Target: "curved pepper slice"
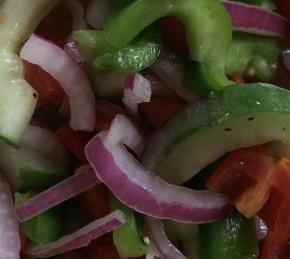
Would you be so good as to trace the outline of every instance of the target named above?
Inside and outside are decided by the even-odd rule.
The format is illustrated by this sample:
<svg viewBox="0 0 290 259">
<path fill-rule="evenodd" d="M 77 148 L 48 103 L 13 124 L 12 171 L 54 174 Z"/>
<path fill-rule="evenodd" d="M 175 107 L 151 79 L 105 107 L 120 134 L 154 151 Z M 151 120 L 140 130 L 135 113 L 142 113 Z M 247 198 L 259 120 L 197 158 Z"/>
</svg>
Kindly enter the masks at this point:
<svg viewBox="0 0 290 259">
<path fill-rule="evenodd" d="M 149 247 L 142 239 L 144 236 L 144 231 L 141 218 L 140 218 L 134 214 L 133 210 L 132 210 L 124 205 L 119 201 L 118 201 L 112 194 L 110 198 L 111 210 L 118 209 L 122 210 L 125 214 L 126 218 L 126 223 L 119 228 L 113 231 L 113 240 L 116 247 L 121 258 L 133 258 L 138 257 L 144 255 L 149 251 Z"/>
<path fill-rule="evenodd" d="M 109 46 L 104 39 L 102 32 L 93 30 L 78 31 L 74 33 L 74 38 L 80 47 L 88 62 L 92 63 L 95 68 L 102 69 L 106 69 L 118 72 L 136 72 L 144 69 L 150 66 L 157 58 L 161 49 L 161 41 L 156 24 L 147 28 L 137 37 L 126 45 L 119 48 Z"/>
<path fill-rule="evenodd" d="M 221 2 L 217 0 L 186 0 L 182 1 L 174 0 L 136 0 L 120 11 L 105 24 L 104 29 L 105 40 L 109 44 L 116 47 L 122 47 L 132 40 L 145 28 L 160 18 L 166 16 L 174 16 L 180 20 L 184 25 L 190 56 L 194 60 L 202 64 L 202 69 L 208 70 L 213 77 L 217 77 L 217 80 L 212 80 L 213 84 L 210 85 L 210 89 L 212 88 L 220 90 L 221 88 L 229 83 L 224 74 L 224 69 L 229 48 L 232 34 L 230 17 Z"/>
<path fill-rule="evenodd" d="M 236 212 L 234 212 L 231 216 L 221 221 L 216 222 L 209 224 L 200 225 L 199 231 L 200 243 L 200 248 L 201 258 L 206 259 L 253 259 L 258 258 L 258 243 L 256 237 L 256 233 L 254 224 L 253 220 L 246 219 L 243 216 Z"/>
</svg>

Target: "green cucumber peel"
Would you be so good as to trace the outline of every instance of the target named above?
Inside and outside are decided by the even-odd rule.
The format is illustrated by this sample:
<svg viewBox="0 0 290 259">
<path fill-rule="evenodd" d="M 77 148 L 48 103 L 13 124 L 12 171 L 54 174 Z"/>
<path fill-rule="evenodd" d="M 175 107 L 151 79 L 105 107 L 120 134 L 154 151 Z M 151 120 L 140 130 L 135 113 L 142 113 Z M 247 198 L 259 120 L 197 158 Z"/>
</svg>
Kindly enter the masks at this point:
<svg viewBox="0 0 290 259">
<path fill-rule="evenodd" d="M 247 219 L 237 212 L 235 212 L 227 218 L 220 221 L 208 224 L 199 225 L 200 256 L 203 259 L 234 259 L 232 258 L 241 259 L 254 259 L 258 258 L 259 251 L 254 220 L 252 219 Z"/>
<path fill-rule="evenodd" d="M 58 182 L 63 179 L 69 175 L 69 171 L 66 165 L 53 158 L 46 155 L 33 148 L 26 145 L 22 145 L 18 148 L 11 146 L 6 143 L 1 141 L 0 144 L 1 155 L 0 162 L 0 166 L 1 168 L 8 178 L 11 184 L 15 190 L 26 190 L 30 188 L 35 188 L 42 189 L 50 186 Z"/>
<path fill-rule="evenodd" d="M 22 63 L 17 53 L 21 45 L 30 35 L 44 16 L 60 1 L 58 0 L 28 0 L 24 1 L 14 0 L 4 0 L 0 6 L 0 14 L 3 18 L 0 23 L 0 86 L 1 90 L 0 99 L 0 137 L 11 144 L 17 145 L 25 128 L 30 120 L 36 105 L 37 95 L 33 88 L 28 84 L 24 78 L 24 72 Z"/>
<path fill-rule="evenodd" d="M 198 102 L 186 108 L 175 116 L 149 140 L 143 156 L 143 164 L 151 171 L 170 183 L 179 184 L 189 180 L 203 168 L 216 160 L 225 153 L 242 147 L 267 143 L 272 141 L 276 141 L 282 145 L 290 144 L 290 91 L 268 84 L 258 83 L 256 84 L 234 85 L 228 86 L 218 93 L 206 100 Z"/>
<path fill-rule="evenodd" d="M 144 69 L 152 65 L 157 58 L 161 50 L 161 39 L 159 35 L 158 26 L 154 25 L 147 28 L 134 39 L 124 46 L 117 48 L 108 45 L 103 36 L 103 33 L 99 31 L 89 30 L 78 31 L 74 33 L 73 37 L 78 44 L 87 61 L 93 65 L 96 69 L 108 70 L 118 72 L 136 72 Z"/>
<path fill-rule="evenodd" d="M 124 205 L 119 201 L 111 194 L 110 200 L 111 210 L 120 209 L 125 214 L 126 218 L 126 223 L 117 229 L 113 231 L 113 238 L 114 244 L 119 254 L 122 259 L 127 258 L 133 258 L 142 256 L 146 254 L 149 250 L 149 245 L 145 244 L 143 240 L 145 235 L 144 232 L 144 222 L 140 215 L 136 215 L 132 210 Z"/>
<path fill-rule="evenodd" d="M 62 213 L 61 207 L 58 206 L 40 214 L 23 223 L 19 224 L 21 229 L 29 239 L 37 243 L 47 243 L 55 241 L 60 237 L 63 226 Z M 25 193 L 18 193 L 20 192 L 15 193 L 15 200 L 16 204 L 20 204 L 25 201 L 28 200 L 37 194 L 33 190 Z"/>
</svg>

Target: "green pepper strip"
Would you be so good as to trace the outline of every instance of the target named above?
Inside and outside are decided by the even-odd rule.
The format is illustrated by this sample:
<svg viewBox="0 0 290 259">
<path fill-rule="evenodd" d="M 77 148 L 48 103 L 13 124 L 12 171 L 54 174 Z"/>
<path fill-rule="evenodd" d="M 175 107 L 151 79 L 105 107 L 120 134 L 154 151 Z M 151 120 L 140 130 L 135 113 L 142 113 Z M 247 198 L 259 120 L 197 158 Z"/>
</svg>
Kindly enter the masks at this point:
<svg viewBox="0 0 290 259">
<path fill-rule="evenodd" d="M 156 61 L 161 49 L 161 40 L 159 35 L 159 31 L 156 25 L 154 25 L 147 28 L 137 37 L 131 42 L 120 48 L 116 48 L 109 46 L 104 40 L 102 32 L 93 30 L 88 30 L 78 31 L 74 33 L 73 37 L 78 44 L 87 61 L 93 64 L 94 67 L 100 69 L 106 69 L 117 72 L 134 72 L 142 70 L 148 67 Z"/>
<path fill-rule="evenodd" d="M 163 16 L 174 16 L 180 20 L 184 25 L 190 56 L 194 60 L 200 63 L 202 73 L 211 77 L 210 84 L 205 86 L 207 93 L 211 90 L 217 91 L 226 85 L 230 84 L 225 75 L 224 69 L 228 52 L 230 47 L 232 31 L 230 18 L 227 12 L 221 2 L 217 0 L 157 0 L 137 0 L 122 10 L 108 21 L 104 27 L 105 40 L 114 47 L 122 47 L 133 39 L 146 27 Z M 195 89 L 191 90 L 195 93 Z"/>
<path fill-rule="evenodd" d="M 121 203 L 111 194 L 110 201 L 111 209 L 113 210 L 118 209 L 122 210 L 126 216 L 126 223 L 119 228 L 113 231 L 113 240 L 119 254 L 121 258 L 133 258 L 138 257 L 144 255 L 149 251 L 149 247 L 144 243 L 143 239 L 144 235 L 143 222 L 141 218 L 135 215 L 133 211 Z"/>
<path fill-rule="evenodd" d="M 25 222 L 20 224 L 21 229 L 29 239 L 37 243 L 48 243 L 57 240 L 60 236 L 63 228 L 63 224 L 60 207 L 58 206 L 40 214 Z M 25 193 L 15 193 L 16 204 L 19 204 L 31 198 L 37 194 L 37 193 L 30 191 Z"/>
<path fill-rule="evenodd" d="M 202 259 L 253 259 L 258 258 L 258 245 L 255 228 L 253 220 L 246 219 L 242 215 L 235 211 L 231 216 L 221 221 L 209 224 L 200 225 L 199 233 L 200 241 L 200 251 Z"/>
</svg>

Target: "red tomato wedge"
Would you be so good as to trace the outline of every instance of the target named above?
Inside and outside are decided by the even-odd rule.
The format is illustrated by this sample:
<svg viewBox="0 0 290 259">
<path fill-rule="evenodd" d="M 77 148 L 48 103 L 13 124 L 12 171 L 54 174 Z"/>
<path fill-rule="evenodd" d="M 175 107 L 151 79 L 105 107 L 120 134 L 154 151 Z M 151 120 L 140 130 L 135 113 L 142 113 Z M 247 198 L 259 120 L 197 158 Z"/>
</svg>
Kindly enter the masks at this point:
<svg viewBox="0 0 290 259">
<path fill-rule="evenodd" d="M 55 134 L 62 144 L 80 161 L 84 163 L 88 162 L 85 156 L 84 151 L 85 146 L 92 136 L 92 134 L 86 132 L 80 131 L 74 131 L 69 124 L 66 124 L 59 128 Z"/>
<path fill-rule="evenodd" d="M 182 110 L 185 106 L 183 102 L 171 99 L 153 98 L 152 98 L 150 102 L 146 103 L 142 103 L 140 104 L 140 108 L 142 112 L 144 115 L 145 119 L 151 126 L 155 127 L 159 127 L 161 126 L 173 116 L 177 112 Z"/>
<path fill-rule="evenodd" d="M 70 36 L 73 19 L 71 14 L 69 10 L 68 10 L 64 7 L 60 5 L 57 5 L 56 7 L 52 9 L 49 13 L 41 22 L 37 28 L 36 27 L 35 33 L 47 39 L 52 41 L 60 46 L 64 46 L 66 42 L 67 37 Z"/>
<path fill-rule="evenodd" d="M 175 17 L 171 17 L 167 16 L 169 17 L 165 17 L 160 20 L 162 37 L 163 41 L 163 44 L 174 51 L 181 53 L 185 53 L 188 49 L 186 41 L 185 32 L 184 28 L 181 22 L 179 22 Z"/>
<path fill-rule="evenodd" d="M 114 104 L 107 101 L 102 100 L 98 100 L 96 103 L 96 124 L 95 129 L 98 131 L 106 130 L 110 128 L 111 122 L 117 114 L 122 114 L 128 116 L 128 113 L 120 107 L 119 106 Z"/>
<path fill-rule="evenodd" d="M 32 87 L 37 91 L 38 95 L 38 101 L 37 105 L 40 106 L 52 105 L 56 105 L 60 104 L 63 99 L 64 95 L 64 92 L 62 88 L 58 82 L 49 74 L 40 67 L 34 64 L 32 64 L 26 61 L 23 61 L 23 62 L 25 69 L 25 78 Z"/>
<path fill-rule="evenodd" d="M 247 217 L 251 217 L 257 214 L 266 222 L 268 229 L 268 235 L 263 249 L 265 254 L 268 254 L 269 246 L 274 247 L 284 246 L 290 236 L 290 168 L 290 160 L 283 158 L 279 158 L 263 146 L 256 146 L 254 147 L 243 148 L 230 153 L 220 165 L 207 180 L 207 187 L 211 190 L 226 194 L 234 203 L 236 207 L 241 213 Z M 264 257 L 267 258 L 277 258 L 275 257 Z"/>
</svg>

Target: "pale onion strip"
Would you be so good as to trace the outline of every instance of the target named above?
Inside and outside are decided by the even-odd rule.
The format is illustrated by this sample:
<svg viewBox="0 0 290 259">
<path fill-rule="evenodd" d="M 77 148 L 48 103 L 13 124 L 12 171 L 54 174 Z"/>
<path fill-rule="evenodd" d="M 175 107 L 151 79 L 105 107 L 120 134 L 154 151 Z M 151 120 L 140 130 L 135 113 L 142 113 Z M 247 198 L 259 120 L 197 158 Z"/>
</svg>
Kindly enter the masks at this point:
<svg viewBox="0 0 290 259">
<path fill-rule="evenodd" d="M 125 81 L 125 85 L 123 93 L 123 97 L 122 101 L 125 106 L 128 110 L 130 112 L 137 116 L 138 113 L 138 107 L 140 103 L 146 102 L 150 102 L 151 97 L 152 93 L 150 81 L 145 78 L 140 74 L 138 73 L 134 73 L 136 74 L 132 74 L 128 75 Z"/>
<path fill-rule="evenodd" d="M 28 200 L 23 203 L 16 206 L 16 212 L 18 220 L 21 222 L 28 220 L 35 216 L 73 197 L 87 190 L 100 183 L 95 174 L 93 169 L 87 165 L 78 168 L 76 174 L 67 178 L 61 182 L 40 193 L 34 197 Z"/>
<path fill-rule="evenodd" d="M 95 97 L 87 76 L 77 64 L 60 48 L 53 43 L 39 37 L 33 34 L 30 38 L 24 45 L 20 53 L 21 58 L 31 63 L 38 65 L 52 76 L 60 83 L 69 99 L 71 113 L 70 124 L 74 130 L 78 130 L 93 131 L 95 123 Z"/>
<path fill-rule="evenodd" d="M 45 257 L 49 257 L 61 254 L 74 249 L 80 248 L 86 246 L 93 240 L 103 235 L 112 231 L 120 226 L 125 223 L 125 216 L 122 211 L 117 210 L 102 218 L 95 220 L 71 234 L 63 237 L 56 241 L 52 243 L 44 244 L 31 244 L 25 249 L 24 253 L 28 255 L 42 258 Z"/>
<path fill-rule="evenodd" d="M 186 258 L 175 246 L 168 238 L 165 232 L 164 227 L 164 226 L 161 220 L 155 219 L 151 217 L 146 217 L 146 220 L 149 233 L 148 233 L 150 241 L 151 242 L 152 242 L 154 246 L 162 257 L 162 258 L 167 259 L 186 259 Z"/>
<path fill-rule="evenodd" d="M 9 186 L 4 176 L 0 173 L 0 199 L 1 203 L 0 212 L 0 259 L 20 259 L 20 249 L 21 247 L 19 234 L 18 225 L 16 218 L 13 199 L 11 191 Z"/>
<path fill-rule="evenodd" d="M 180 222 L 199 223 L 211 222 L 224 217 L 229 213 L 230 206 L 224 196 L 207 191 L 196 191 L 184 187 L 171 185 L 165 182 L 157 176 L 153 175 L 142 166 L 126 149 L 124 145 L 135 141 L 130 139 L 136 134 L 136 130 L 133 124 L 123 115 L 117 115 L 114 120 L 109 131 L 101 132 L 92 139 L 85 148 L 85 152 L 89 162 L 94 169 L 99 179 L 113 192 L 116 197 L 129 207 L 141 213 L 158 218 L 175 220 Z M 111 130 L 115 134 L 110 134 Z"/>
</svg>

